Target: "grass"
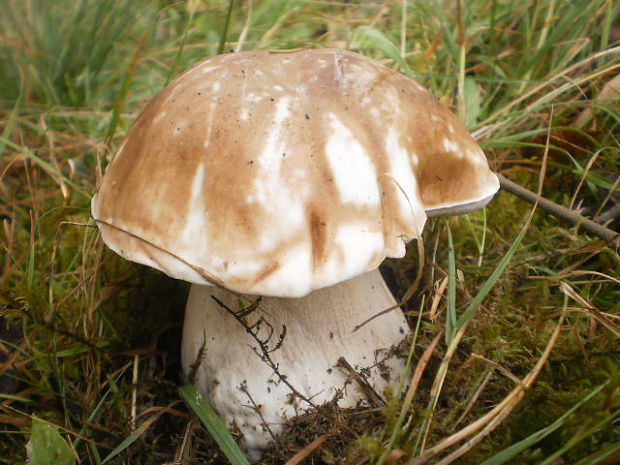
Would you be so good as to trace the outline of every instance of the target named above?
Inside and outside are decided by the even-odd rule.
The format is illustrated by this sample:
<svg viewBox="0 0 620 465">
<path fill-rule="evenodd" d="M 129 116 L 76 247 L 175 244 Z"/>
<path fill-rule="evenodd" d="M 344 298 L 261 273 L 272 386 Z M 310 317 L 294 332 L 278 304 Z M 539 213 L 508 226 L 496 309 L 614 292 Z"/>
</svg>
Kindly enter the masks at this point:
<svg viewBox="0 0 620 465">
<path fill-rule="evenodd" d="M 199 59 L 224 51 L 324 46 L 353 48 L 415 77 L 457 112 L 484 148 L 494 169 L 536 192 L 546 158 L 541 194 L 562 205 L 578 207 L 592 217 L 618 202 L 620 107 L 609 86 L 620 70 L 620 5 L 610 0 L 515 0 L 348 2 L 254 0 L 234 3 L 224 37 L 230 2 L 93 1 L 8 0 L 0 17 L 0 356 L 0 456 L 8 464 L 25 463 L 27 441 L 50 441 L 63 451 L 63 460 L 78 463 L 174 463 L 180 459 L 225 464 L 225 456 L 180 400 L 179 347 L 186 285 L 122 260 L 103 247 L 89 214 L 90 198 L 105 165 L 140 109 L 169 79 Z M 416 334 L 410 385 L 383 410 L 343 412 L 327 408 L 295 420 L 263 463 L 322 463 L 423 464 L 536 464 L 540 463 L 609 464 L 620 461 L 620 342 L 616 333 L 620 316 L 619 251 L 536 210 L 525 228 L 532 206 L 502 191 L 485 212 L 429 223 L 424 239 L 426 260 L 418 290 L 406 307 Z M 403 291 L 415 280 L 420 261 L 412 246 L 406 260 L 388 263 Z M 607 226 L 618 231 L 618 219 Z"/>
</svg>

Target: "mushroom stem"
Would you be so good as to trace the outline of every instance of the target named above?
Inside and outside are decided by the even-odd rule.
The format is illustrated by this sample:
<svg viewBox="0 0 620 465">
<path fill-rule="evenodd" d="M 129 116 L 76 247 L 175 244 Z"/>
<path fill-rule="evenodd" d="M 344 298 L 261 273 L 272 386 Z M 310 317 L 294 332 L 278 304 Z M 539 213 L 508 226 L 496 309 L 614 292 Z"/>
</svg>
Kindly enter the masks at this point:
<svg viewBox="0 0 620 465">
<path fill-rule="evenodd" d="M 354 332 L 355 327 L 375 314 L 396 304 L 379 271 L 375 269 L 348 281 L 315 291 L 302 298 L 239 296 L 224 289 L 210 286 L 192 285 L 186 309 L 182 349 L 182 361 L 185 373 L 194 376 L 194 382 L 201 393 L 208 397 L 226 424 L 243 433 L 243 444 L 252 458 L 258 458 L 282 429 L 287 420 L 317 406 L 337 399 L 340 407 L 353 407 L 362 402 L 373 404 L 382 403 L 385 387 L 396 387 L 402 375 L 404 360 L 394 350 L 410 332 L 404 315 L 398 308 L 370 322 Z"/>
</svg>

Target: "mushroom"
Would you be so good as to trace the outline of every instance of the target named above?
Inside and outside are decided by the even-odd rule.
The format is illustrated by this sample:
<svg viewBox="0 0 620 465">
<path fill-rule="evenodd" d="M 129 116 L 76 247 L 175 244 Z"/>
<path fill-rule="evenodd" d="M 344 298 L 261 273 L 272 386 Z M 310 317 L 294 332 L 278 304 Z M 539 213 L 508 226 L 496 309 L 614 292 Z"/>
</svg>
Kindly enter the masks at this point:
<svg viewBox="0 0 620 465">
<path fill-rule="evenodd" d="M 206 395 L 227 424 L 243 433 L 243 444 L 255 459 L 272 441 L 288 419 L 331 400 L 346 408 L 364 402 L 381 403 L 386 388 L 398 385 L 405 364 L 395 348 L 410 334 L 406 321 L 377 269 L 385 257 L 403 257 L 407 241 L 420 238 L 427 216 L 464 213 L 486 205 L 500 186 L 479 146 L 451 112 L 421 85 L 366 57 L 343 50 L 317 49 L 288 52 L 251 51 L 217 56 L 198 63 L 157 94 L 141 113 L 108 168 L 91 208 L 106 245 L 122 256 L 192 283 L 187 304 L 182 345 L 182 362 L 186 374 L 193 373 L 199 390 Z M 395 308 L 353 330 L 384 309 Z"/>
</svg>

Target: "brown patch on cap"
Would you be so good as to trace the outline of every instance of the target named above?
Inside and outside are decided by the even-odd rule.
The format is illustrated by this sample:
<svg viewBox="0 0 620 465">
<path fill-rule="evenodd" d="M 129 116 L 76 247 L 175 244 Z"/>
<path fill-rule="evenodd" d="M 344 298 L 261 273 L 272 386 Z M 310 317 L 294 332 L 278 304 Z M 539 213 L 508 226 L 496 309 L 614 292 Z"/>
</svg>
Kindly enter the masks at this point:
<svg viewBox="0 0 620 465">
<path fill-rule="evenodd" d="M 315 209 L 311 207 L 309 214 L 310 233 L 312 246 L 312 252 L 313 268 L 319 266 L 324 261 L 327 248 L 327 225 L 326 223 Z"/>
<path fill-rule="evenodd" d="M 280 264 L 276 263 L 273 263 L 273 264 L 267 267 L 261 272 L 257 275 L 254 283 L 255 285 L 259 283 L 270 276 L 272 274 L 280 268 Z"/>
</svg>

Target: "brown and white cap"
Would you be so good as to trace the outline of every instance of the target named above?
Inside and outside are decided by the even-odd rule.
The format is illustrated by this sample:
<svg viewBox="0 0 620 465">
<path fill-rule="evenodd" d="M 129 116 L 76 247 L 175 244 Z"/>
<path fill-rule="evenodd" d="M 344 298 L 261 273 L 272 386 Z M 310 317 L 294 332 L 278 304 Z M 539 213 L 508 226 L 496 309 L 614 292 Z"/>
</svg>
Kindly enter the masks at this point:
<svg viewBox="0 0 620 465">
<path fill-rule="evenodd" d="M 481 206 L 490 200 L 500 186 L 480 148 L 453 114 L 422 86 L 368 58 L 343 50 L 318 49 L 290 52 L 255 51 L 221 55 L 198 63 L 165 88 L 145 107 L 108 168 L 97 195 L 93 198 L 92 211 L 107 245 L 125 258 L 157 268 L 173 277 L 200 284 L 214 283 L 242 293 L 295 297 L 343 281 L 377 267 L 385 257 L 403 257 L 407 241 L 420 237 L 427 215 L 461 213 Z"/>
</svg>

